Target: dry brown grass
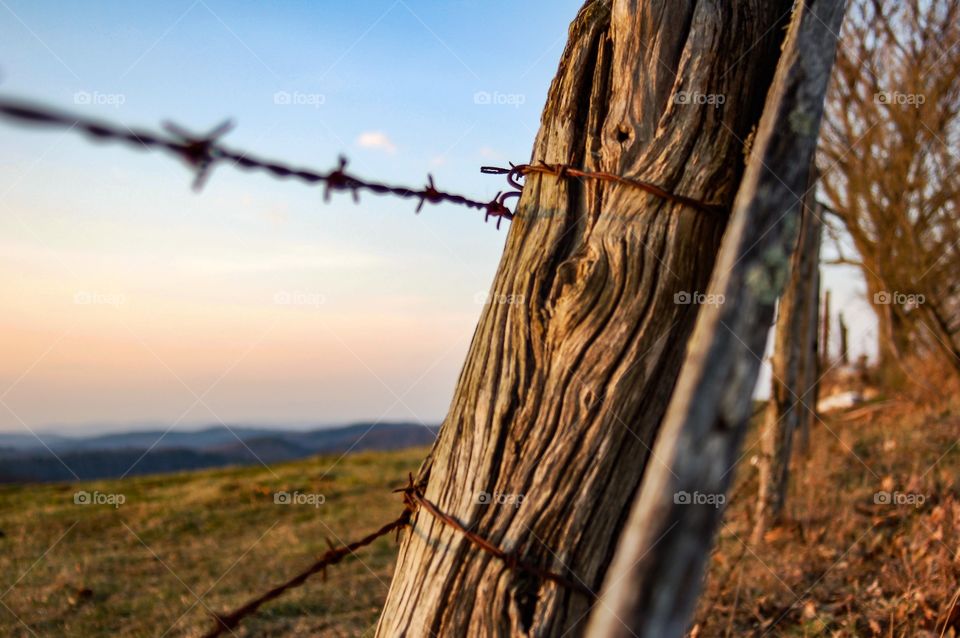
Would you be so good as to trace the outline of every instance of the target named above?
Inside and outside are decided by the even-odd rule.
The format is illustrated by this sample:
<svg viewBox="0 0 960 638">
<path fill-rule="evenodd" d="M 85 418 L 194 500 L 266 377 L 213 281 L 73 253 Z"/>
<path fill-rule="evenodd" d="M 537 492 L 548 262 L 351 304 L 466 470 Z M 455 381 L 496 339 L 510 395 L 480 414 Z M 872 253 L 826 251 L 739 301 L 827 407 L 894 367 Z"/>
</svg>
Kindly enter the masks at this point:
<svg viewBox="0 0 960 638">
<path fill-rule="evenodd" d="M 957 604 L 960 545 L 960 401 L 942 400 L 926 407 L 904 401 L 879 403 L 875 409 L 860 408 L 817 424 L 811 436 L 811 454 L 795 459 L 786 520 L 756 546 L 749 544 L 757 472 L 750 462 L 757 434 L 748 439 L 744 457 L 711 563 L 692 636 L 956 636 L 960 630 L 960 608 Z M 897 493 L 903 505 L 876 503 L 877 492 Z"/>
<path fill-rule="evenodd" d="M 427 450 L 415 449 L 392 452 L 363 453 L 344 457 L 328 456 L 264 467 L 227 468 L 179 474 L 71 484 L 0 486 L 0 637 L 196 637 L 212 626 L 208 611 L 227 611 L 298 573 L 328 548 L 327 538 L 338 544 L 374 530 L 403 511 L 402 499 L 390 490 L 403 485 L 408 472 L 416 469 Z M 382 539 L 331 570 L 326 580 L 319 576 L 268 605 L 241 625 L 234 636 L 360 636 L 372 633 L 391 578 L 397 549 L 392 537 Z M 273 495 L 277 490 L 324 494 L 325 502 L 319 506 L 274 504 Z M 126 496 L 122 506 L 73 504 L 76 489 Z"/>
</svg>

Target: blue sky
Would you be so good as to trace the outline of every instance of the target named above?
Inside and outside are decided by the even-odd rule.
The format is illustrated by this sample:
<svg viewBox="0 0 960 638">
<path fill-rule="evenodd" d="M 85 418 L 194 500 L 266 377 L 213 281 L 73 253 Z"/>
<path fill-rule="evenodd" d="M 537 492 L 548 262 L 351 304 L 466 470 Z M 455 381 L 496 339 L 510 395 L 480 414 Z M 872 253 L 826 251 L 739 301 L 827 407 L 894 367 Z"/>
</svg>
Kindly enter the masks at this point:
<svg viewBox="0 0 960 638">
<path fill-rule="evenodd" d="M 344 194 L 325 206 L 319 190 L 219 167 L 201 194 L 191 192 L 189 172 L 172 159 L 108 145 L 96 148 L 74 134 L 3 129 L 0 151 L 0 329 L 7 335 L 0 363 L 0 429 L 106 430 L 145 422 L 183 427 L 205 423 L 335 423 L 359 419 L 439 421 L 444 414 L 507 235 L 475 211 L 440 205 L 415 216 L 411 202 L 365 196 L 358 207 Z M 431 172 L 441 187 L 486 200 L 504 187 L 503 179 L 479 174 L 480 165 L 528 160 L 543 101 L 580 1 L 368 0 L 361 2 L 56 2 L 0 0 L 0 91 L 131 125 L 154 127 L 168 119 L 202 132 L 231 117 L 237 126 L 224 143 L 265 156 L 327 170 L 342 152 L 358 175 L 419 186 Z M 277 303 L 278 295 L 307 301 L 299 304 Z"/>
<path fill-rule="evenodd" d="M 74 135 L 3 128 L 0 149 L 0 300 L 5 308 L 0 429 L 108 429 L 146 422 L 186 426 L 214 422 L 331 423 L 360 419 L 441 420 L 506 237 L 477 212 L 442 205 L 414 215 L 412 203 L 366 196 L 358 207 L 345 195 L 324 206 L 318 190 L 219 167 L 201 195 L 190 192 L 188 171 L 171 159 L 111 146 L 95 147 Z M 0 1 L 0 91 L 124 123 L 154 127 L 166 118 L 200 131 L 231 117 L 238 125 L 225 142 L 266 156 L 325 169 L 343 152 L 357 174 L 417 186 L 431 173 L 442 187 L 487 199 L 503 187 L 502 179 L 479 175 L 480 165 L 528 160 L 543 101 L 579 2 L 518 3 L 466 1 L 262 2 L 47 2 Z M 274 299 L 285 292 L 318 304 L 278 305 Z M 477 92 L 492 94 L 494 104 L 477 104 Z"/>
</svg>

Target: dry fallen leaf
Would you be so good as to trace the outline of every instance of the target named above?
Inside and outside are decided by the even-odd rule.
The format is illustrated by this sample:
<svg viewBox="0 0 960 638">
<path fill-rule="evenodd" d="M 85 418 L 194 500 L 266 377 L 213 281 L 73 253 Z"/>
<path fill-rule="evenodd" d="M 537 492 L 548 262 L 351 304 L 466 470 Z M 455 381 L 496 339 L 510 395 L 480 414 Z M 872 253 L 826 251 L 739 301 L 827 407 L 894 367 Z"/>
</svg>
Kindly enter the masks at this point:
<svg viewBox="0 0 960 638">
<path fill-rule="evenodd" d="M 882 479 L 881 486 L 883 491 L 890 492 L 894 490 L 895 486 L 895 482 L 893 477 L 888 475 Z"/>
</svg>

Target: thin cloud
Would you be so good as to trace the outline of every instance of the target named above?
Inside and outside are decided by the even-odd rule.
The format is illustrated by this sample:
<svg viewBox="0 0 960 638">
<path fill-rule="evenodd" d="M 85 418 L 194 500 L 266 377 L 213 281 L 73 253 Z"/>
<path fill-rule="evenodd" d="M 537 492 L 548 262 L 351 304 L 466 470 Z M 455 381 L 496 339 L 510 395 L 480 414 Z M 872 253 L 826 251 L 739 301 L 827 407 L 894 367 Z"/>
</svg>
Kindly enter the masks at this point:
<svg viewBox="0 0 960 638">
<path fill-rule="evenodd" d="M 380 150 L 390 154 L 396 153 L 397 147 L 385 133 L 378 131 L 368 131 L 360 134 L 356 141 L 358 145 L 365 148 Z"/>
</svg>

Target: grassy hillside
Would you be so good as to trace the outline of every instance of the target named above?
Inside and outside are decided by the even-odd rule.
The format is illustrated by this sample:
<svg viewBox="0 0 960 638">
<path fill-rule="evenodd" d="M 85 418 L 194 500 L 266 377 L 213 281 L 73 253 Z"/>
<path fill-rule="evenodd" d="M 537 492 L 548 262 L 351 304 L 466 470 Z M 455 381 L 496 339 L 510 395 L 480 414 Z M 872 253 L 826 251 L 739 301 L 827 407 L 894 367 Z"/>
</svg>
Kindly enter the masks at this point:
<svg viewBox="0 0 960 638">
<path fill-rule="evenodd" d="M 426 455 L 422 448 L 402 451 L 323 457 L 277 465 L 213 470 L 162 476 L 68 484 L 0 486 L 0 636 L 190 636 L 210 627 L 206 608 L 219 611 L 229 609 L 297 573 L 327 548 L 327 539 L 349 541 L 397 516 L 403 508 L 399 496 L 391 493 Z M 371 634 L 392 573 L 395 555 L 394 539 L 381 539 L 355 558 L 330 571 L 328 583 L 317 577 L 267 607 L 235 633 L 239 636 L 320 635 L 355 636 Z M 323 505 L 274 504 L 275 491 L 323 495 Z M 122 505 L 73 503 L 78 489 L 104 501 L 126 500 Z"/>
<path fill-rule="evenodd" d="M 206 609 L 227 610 L 297 573 L 328 547 L 326 539 L 350 541 L 397 516 L 403 506 L 391 489 L 402 485 L 405 474 L 418 466 L 425 449 L 364 454 L 342 458 L 321 457 L 263 468 L 224 469 L 177 475 L 82 483 L 79 490 L 124 495 L 124 505 L 74 505 L 75 485 L 0 486 L 0 593 L 0 628 L 1 636 L 196 636 L 209 626 Z M 756 432 L 750 434 L 713 557 L 692 636 L 722 636 L 956 636 L 960 626 L 960 606 L 956 605 L 960 572 L 960 422 L 957 410 L 885 404 L 859 409 L 815 427 L 809 456 L 796 457 L 787 521 L 758 544 L 750 544 L 753 499 L 756 492 Z M 392 574 L 396 548 L 392 539 L 381 539 L 354 558 L 330 569 L 327 583 L 318 577 L 270 604 L 238 629 L 236 636 L 370 636 Z M 276 490 L 324 495 L 320 506 L 274 504 Z M 897 494 L 902 502 L 877 502 L 877 493 Z"/>
</svg>

